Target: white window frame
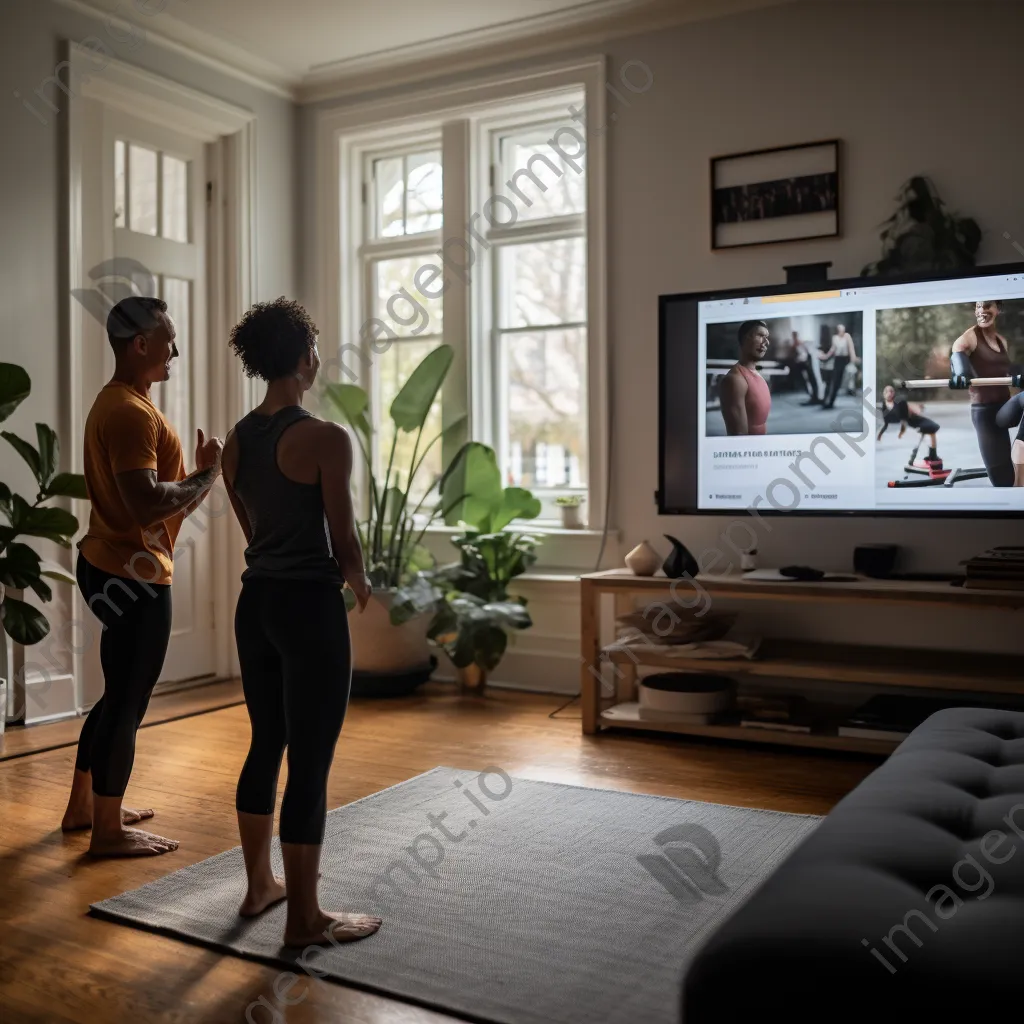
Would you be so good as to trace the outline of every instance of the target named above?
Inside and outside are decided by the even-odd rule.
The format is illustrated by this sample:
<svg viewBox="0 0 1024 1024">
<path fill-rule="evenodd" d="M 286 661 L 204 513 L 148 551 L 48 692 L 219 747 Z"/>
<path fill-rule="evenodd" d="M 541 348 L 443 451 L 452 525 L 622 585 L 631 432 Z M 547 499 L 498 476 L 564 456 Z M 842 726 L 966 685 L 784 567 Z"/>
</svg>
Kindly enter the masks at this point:
<svg viewBox="0 0 1024 1024">
<path fill-rule="evenodd" d="M 365 215 L 361 186 L 363 152 L 406 143 L 415 136 L 407 128 L 415 123 L 424 137 L 444 136 L 444 240 L 465 236 L 466 224 L 483 222 L 479 212 L 489 192 L 489 170 L 481 167 L 470 177 L 471 134 L 487 122 L 537 121 L 538 103 L 561 110 L 564 125 L 582 132 L 586 141 L 587 177 L 588 473 L 589 499 L 584 511 L 589 532 L 604 530 L 608 491 L 608 396 L 606 164 L 606 62 L 602 55 L 587 60 L 514 75 L 487 78 L 461 85 L 392 99 L 319 111 L 317 118 L 317 216 L 316 255 L 319 268 L 313 311 L 325 343 L 321 347 L 328 379 L 366 384 L 366 352 L 340 354 L 348 372 L 342 372 L 330 349 L 341 338 L 359 338 L 361 309 L 357 254 Z M 485 276 L 474 267 L 470 277 L 475 293 L 470 304 L 470 289 L 453 284 L 444 294 L 444 341 L 456 348 L 456 359 L 444 396 L 446 414 L 469 413 L 470 436 L 490 443 L 494 436 L 487 406 L 490 392 L 478 375 L 488 373 L 480 345 L 469 342 L 482 337 L 489 312 L 478 291 Z M 587 114 L 585 127 L 573 119 L 563 99 L 574 91 L 582 95 Z M 452 181 L 451 167 L 467 181 Z M 590 563 L 589 551 L 579 562 Z M 543 524 L 558 534 L 555 524 Z"/>
<path fill-rule="evenodd" d="M 371 316 L 377 302 L 376 265 L 383 260 L 423 257 L 425 262 L 443 243 L 443 230 L 439 230 L 391 236 L 376 236 L 376 220 L 379 204 L 374 188 L 373 166 L 376 160 L 408 155 L 433 149 L 442 150 L 441 133 L 419 131 L 391 139 L 385 145 L 353 146 L 351 154 L 354 163 L 358 162 L 361 206 L 361 240 L 356 251 L 356 265 L 354 269 L 359 278 L 357 290 L 362 299 L 353 303 L 353 311 L 359 320 Z M 372 413 L 378 417 L 385 414 L 380 402 L 380 376 L 371 372 L 366 378 L 360 373 L 360 383 L 370 394 Z M 402 336 L 393 343 L 401 344 L 405 341 L 443 341 L 443 333 L 429 330 L 420 335 Z M 384 468 L 380 465 L 381 451 L 375 447 L 373 458 L 378 472 Z"/>
<path fill-rule="evenodd" d="M 496 308 L 500 295 L 498 245 L 544 241 L 576 236 L 587 239 L 589 217 L 586 213 L 521 220 L 507 227 L 480 227 L 481 235 L 495 246 L 481 253 L 485 270 L 477 277 L 473 308 L 480 313 L 472 336 L 476 347 L 471 391 L 474 414 L 474 438 L 493 447 L 503 468 L 506 464 L 508 435 L 498 394 L 502 385 L 498 357 L 501 335 L 511 331 L 500 327 L 500 311 Z M 501 161 L 500 147 L 503 138 L 517 135 L 534 128 L 550 128 L 552 132 L 567 122 L 566 111 L 586 102 L 581 90 L 566 93 L 552 100 L 534 104 L 515 113 L 504 112 L 477 121 L 476 152 L 488 154 L 487 166 L 481 162 L 478 189 L 484 198 L 501 193 L 497 180 L 507 172 Z M 554 503 L 555 496 L 572 491 L 569 487 L 541 487 L 534 485 L 529 490 L 543 502 L 539 525 L 555 526 L 560 518 Z M 586 498 L 590 501 L 591 474 L 594 468 L 589 449 L 591 438 L 587 433 L 587 479 Z M 564 328 L 581 327 L 589 333 L 589 321 L 559 326 Z M 586 415 L 588 427 L 591 419 L 590 396 L 586 394 Z M 588 369 L 592 354 L 588 343 Z M 585 505 L 582 518 L 589 519 Z M 524 334 L 529 329 L 514 329 Z"/>
</svg>

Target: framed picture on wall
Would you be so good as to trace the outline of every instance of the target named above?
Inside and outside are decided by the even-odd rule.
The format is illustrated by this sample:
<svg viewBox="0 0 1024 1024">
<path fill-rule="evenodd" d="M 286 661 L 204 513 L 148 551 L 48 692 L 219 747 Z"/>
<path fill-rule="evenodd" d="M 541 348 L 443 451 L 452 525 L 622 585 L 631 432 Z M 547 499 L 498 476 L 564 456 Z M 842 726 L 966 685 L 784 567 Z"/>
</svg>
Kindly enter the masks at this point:
<svg viewBox="0 0 1024 1024">
<path fill-rule="evenodd" d="M 840 234 L 840 200 L 839 139 L 716 157 L 710 161 L 712 249 L 718 249 L 835 236 Z"/>
</svg>

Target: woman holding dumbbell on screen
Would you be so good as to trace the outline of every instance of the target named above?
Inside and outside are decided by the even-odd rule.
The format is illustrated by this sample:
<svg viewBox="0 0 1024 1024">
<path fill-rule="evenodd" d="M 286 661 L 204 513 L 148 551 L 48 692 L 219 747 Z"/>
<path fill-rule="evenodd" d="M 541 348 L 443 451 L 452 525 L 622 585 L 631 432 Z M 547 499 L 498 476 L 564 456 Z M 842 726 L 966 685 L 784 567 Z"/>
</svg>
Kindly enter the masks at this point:
<svg viewBox="0 0 1024 1024">
<path fill-rule="evenodd" d="M 1011 398 L 1009 388 L 1005 385 L 974 387 L 969 382 L 974 378 L 1006 377 L 1019 371 L 1011 362 L 1006 339 L 999 334 L 996 324 L 1003 305 L 999 300 L 978 301 L 975 306 L 976 325 L 961 335 L 953 344 L 950 362 L 950 387 L 957 390 L 968 389 L 971 397 L 971 416 L 978 440 L 982 459 L 991 484 L 996 487 L 1012 487 L 1024 461 L 1024 443 L 1015 442 L 1013 456 L 1008 430 L 1007 414 L 999 415 Z"/>
</svg>

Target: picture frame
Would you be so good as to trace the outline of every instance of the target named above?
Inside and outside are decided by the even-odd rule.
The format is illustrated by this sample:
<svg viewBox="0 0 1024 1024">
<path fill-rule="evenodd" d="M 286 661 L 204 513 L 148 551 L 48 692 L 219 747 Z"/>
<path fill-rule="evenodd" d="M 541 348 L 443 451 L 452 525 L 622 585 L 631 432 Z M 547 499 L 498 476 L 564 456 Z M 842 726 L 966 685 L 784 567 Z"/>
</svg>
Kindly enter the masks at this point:
<svg viewBox="0 0 1024 1024">
<path fill-rule="evenodd" d="M 841 228 L 840 139 L 832 139 L 713 157 L 710 162 L 710 203 L 711 247 L 715 250 L 839 236 Z"/>
</svg>

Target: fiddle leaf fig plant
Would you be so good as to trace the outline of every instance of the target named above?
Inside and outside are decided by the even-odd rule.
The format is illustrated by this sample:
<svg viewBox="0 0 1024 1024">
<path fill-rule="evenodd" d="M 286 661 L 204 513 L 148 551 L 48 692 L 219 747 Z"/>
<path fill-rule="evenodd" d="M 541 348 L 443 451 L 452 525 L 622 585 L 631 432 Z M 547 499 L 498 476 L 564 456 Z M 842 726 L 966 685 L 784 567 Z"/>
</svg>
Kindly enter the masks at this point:
<svg viewBox="0 0 1024 1024">
<path fill-rule="evenodd" d="M 438 444 L 464 427 L 465 417 L 457 419 L 431 438 L 424 437 L 428 417 L 454 359 L 454 348 L 442 344 L 430 351 L 416 367 L 394 399 L 388 412 L 394 428 L 383 475 L 375 471 L 373 452 L 374 432 L 368 412 L 370 402 L 368 392 L 354 384 L 328 383 L 323 390 L 328 401 L 328 410 L 349 426 L 366 468 L 369 493 L 368 514 L 358 525 L 368 576 L 375 589 L 392 589 L 407 581 L 417 569 L 429 567 L 433 561 L 421 541 L 430 525 L 445 518 L 443 503 L 430 505 L 438 480 L 425 490 L 422 499 L 413 498 L 427 454 Z M 406 464 L 398 458 L 398 443 L 401 434 L 413 436 L 412 452 Z M 460 450 L 451 461 L 454 467 L 463 456 Z"/>
<path fill-rule="evenodd" d="M 59 473 L 59 441 L 55 432 L 46 424 L 36 423 L 36 444 L 8 431 L 0 431 L 0 435 L 27 463 L 35 480 L 37 492 L 33 503 L 12 491 L 8 484 L 0 481 L 0 516 L 7 524 L 0 523 L 0 586 L 2 597 L 0 609 L 4 630 L 18 643 L 28 647 L 39 642 L 49 633 L 49 621 L 43 613 L 26 602 L 10 595 L 7 590 L 32 590 L 42 602 L 49 602 L 53 595 L 46 578 L 73 583 L 75 579 L 64 569 L 44 561 L 31 546 L 18 538 L 31 537 L 49 540 L 68 548 L 79 527 L 78 518 L 64 509 L 43 504 L 54 497 L 88 499 L 84 478 L 81 474 Z M 31 393 L 31 381 L 25 370 L 14 364 L 0 363 L 0 422 L 6 420 Z"/>
</svg>

